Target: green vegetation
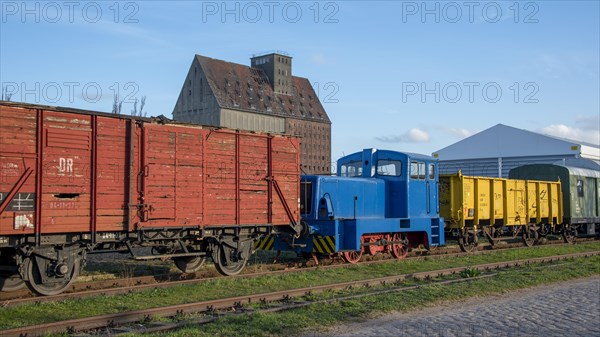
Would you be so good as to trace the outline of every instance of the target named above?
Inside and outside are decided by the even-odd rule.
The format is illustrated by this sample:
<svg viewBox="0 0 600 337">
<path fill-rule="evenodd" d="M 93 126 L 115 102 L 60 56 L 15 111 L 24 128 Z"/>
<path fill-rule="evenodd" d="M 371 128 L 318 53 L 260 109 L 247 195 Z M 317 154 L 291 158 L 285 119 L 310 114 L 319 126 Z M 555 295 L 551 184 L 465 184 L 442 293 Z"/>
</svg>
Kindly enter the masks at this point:
<svg viewBox="0 0 600 337">
<path fill-rule="evenodd" d="M 295 273 L 240 279 L 224 278 L 208 282 L 157 289 L 126 295 L 89 297 L 84 299 L 21 305 L 0 309 L 0 329 L 4 329 L 56 321 L 156 307 L 187 303 L 254 293 L 266 292 L 378 277 L 455 267 L 468 266 L 478 264 L 563 254 L 600 250 L 600 242 L 555 247 L 551 246 L 542 246 L 532 249 L 502 250 L 485 255 L 435 259 L 394 261 L 362 266 L 349 266 L 345 268 L 325 269 Z M 341 303 L 333 306 L 348 309 L 338 314 L 332 312 L 329 316 L 325 315 L 318 320 L 319 324 L 330 324 L 348 315 L 361 312 L 362 306 L 351 301 L 349 304 Z M 537 284 L 524 280 L 522 284 L 516 279 L 509 282 L 502 278 L 498 278 L 508 287 Z M 311 318 L 297 320 L 298 328 Z M 273 320 L 270 316 L 257 315 L 258 319 Z M 572 277 L 587 275 L 577 267 L 578 273 Z M 559 277 L 567 277 L 572 274 L 564 270 Z M 455 291 L 451 291 L 439 299 L 447 299 Z M 306 311 L 314 310 L 316 316 L 321 316 L 317 307 Z M 460 284 L 455 287 L 471 288 L 471 286 Z M 542 282 L 544 278 L 534 277 L 531 279 Z M 232 320 L 243 320 L 251 318 L 237 317 Z M 402 310 L 401 306 L 385 310 Z M 226 332 L 212 332 L 224 335 L 232 335 Z M 277 330 L 269 330 L 269 333 L 278 334 Z M 581 261 L 600 261 L 596 258 Z M 277 326 L 265 322 L 263 326 Z M 243 332 L 252 335 L 253 331 L 249 330 Z M 523 275 L 530 277 L 524 268 Z M 492 282 L 492 280 L 474 281 L 477 282 Z M 559 266 L 553 270 L 562 270 Z M 283 312 L 282 316 L 291 315 Z M 280 328 L 287 329 L 287 325 Z"/>
<path fill-rule="evenodd" d="M 357 298 L 342 301 L 313 304 L 305 307 L 277 313 L 260 313 L 244 315 L 226 316 L 213 323 L 197 326 L 190 325 L 172 332 L 148 335 L 153 337 L 208 336 L 256 336 L 295 335 L 303 332 L 309 334 L 311 330 L 323 332 L 323 327 L 370 318 L 392 311 L 408 311 L 437 304 L 465 299 L 471 297 L 498 294 L 548 283 L 564 281 L 600 274 L 600 257 L 596 256 L 588 259 L 581 258 L 542 266 L 536 265 L 514 268 L 501 272 L 495 277 L 474 280 L 467 283 L 455 283 L 447 285 L 431 284 L 415 289 Z M 313 296 L 312 300 L 333 296 L 329 293 L 322 296 Z"/>
<path fill-rule="evenodd" d="M 478 269 L 472 268 L 467 268 L 461 272 L 460 275 L 461 277 L 468 278 L 476 277 L 480 275 L 481 273 Z"/>
</svg>

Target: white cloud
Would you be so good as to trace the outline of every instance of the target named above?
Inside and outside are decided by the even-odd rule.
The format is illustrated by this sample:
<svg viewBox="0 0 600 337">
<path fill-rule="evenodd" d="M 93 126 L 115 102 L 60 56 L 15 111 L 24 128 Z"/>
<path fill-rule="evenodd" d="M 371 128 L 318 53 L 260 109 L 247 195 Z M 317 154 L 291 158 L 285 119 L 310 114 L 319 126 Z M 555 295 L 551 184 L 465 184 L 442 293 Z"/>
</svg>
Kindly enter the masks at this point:
<svg viewBox="0 0 600 337">
<path fill-rule="evenodd" d="M 553 124 L 542 128 L 537 131 L 552 136 L 595 144 L 600 145 L 600 132 L 598 124 L 595 125 L 595 129 L 592 125 L 587 124 L 580 128 L 575 127 L 571 127 L 563 124 Z"/>
<path fill-rule="evenodd" d="M 451 136 L 455 137 L 459 139 L 463 139 L 471 136 L 474 134 L 478 132 L 470 130 L 469 129 L 461 128 L 459 128 L 445 127 L 441 126 L 441 131 Z"/>
<path fill-rule="evenodd" d="M 429 133 L 417 128 L 413 128 L 408 131 L 400 135 L 388 136 L 376 137 L 375 139 L 381 142 L 388 143 L 424 143 L 430 141 L 430 137 Z"/>
</svg>

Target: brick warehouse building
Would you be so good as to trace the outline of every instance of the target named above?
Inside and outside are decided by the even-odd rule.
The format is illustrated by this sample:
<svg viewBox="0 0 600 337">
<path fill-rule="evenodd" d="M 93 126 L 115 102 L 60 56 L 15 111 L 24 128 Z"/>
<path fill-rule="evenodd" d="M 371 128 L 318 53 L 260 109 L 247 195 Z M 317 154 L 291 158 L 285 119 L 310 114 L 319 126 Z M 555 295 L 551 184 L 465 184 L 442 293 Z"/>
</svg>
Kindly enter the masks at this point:
<svg viewBox="0 0 600 337">
<path fill-rule="evenodd" d="M 252 57 L 250 66 L 243 65 L 206 57 L 201 55 L 195 55 L 173 112 L 173 118 L 178 121 L 245 130 L 275 133 L 283 133 L 301 136 L 301 158 L 302 172 L 310 174 L 330 174 L 331 140 L 331 122 L 308 79 L 292 75 L 292 57 L 279 52 Z"/>
</svg>

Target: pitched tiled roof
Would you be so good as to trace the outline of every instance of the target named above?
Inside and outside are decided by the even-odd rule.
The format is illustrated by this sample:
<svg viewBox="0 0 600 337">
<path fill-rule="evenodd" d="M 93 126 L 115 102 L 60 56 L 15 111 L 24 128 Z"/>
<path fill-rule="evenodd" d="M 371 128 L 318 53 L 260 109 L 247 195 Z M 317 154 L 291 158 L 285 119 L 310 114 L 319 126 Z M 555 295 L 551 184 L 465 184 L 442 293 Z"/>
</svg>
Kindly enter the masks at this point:
<svg viewBox="0 0 600 337">
<path fill-rule="evenodd" d="M 266 75 L 262 70 L 243 65 L 210 58 L 200 55 L 195 55 L 219 104 L 223 108 L 242 110 L 265 114 L 306 119 L 331 123 L 323 107 L 315 93 L 308 79 L 292 76 L 292 93 L 288 95 L 275 93 L 272 88 Z"/>
</svg>

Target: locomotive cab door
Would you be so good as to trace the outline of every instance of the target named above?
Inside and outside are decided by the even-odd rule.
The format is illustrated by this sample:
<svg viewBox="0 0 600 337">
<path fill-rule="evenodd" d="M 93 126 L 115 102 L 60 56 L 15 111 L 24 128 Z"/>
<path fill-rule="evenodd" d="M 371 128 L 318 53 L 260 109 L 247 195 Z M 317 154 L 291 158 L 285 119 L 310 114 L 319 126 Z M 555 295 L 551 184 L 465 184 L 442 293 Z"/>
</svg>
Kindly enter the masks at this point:
<svg viewBox="0 0 600 337">
<path fill-rule="evenodd" d="M 439 213 L 439 205 L 438 198 L 439 188 L 438 184 L 436 164 L 432 163 L 428 163 L 427 168 L 427 193 L 428 203 L 427 207 L 428 213 L 432 216 L 437 216 Z"/>
<path fill-rule="evenodd" d="M 409 216 L 414 217 L 420 217 L 428 215 L 431 211 L 432 205 L 430 201 L 431 192 L 432 188 L 427 180 L 426 165 L 424 162 L 416 160 L 411 160 L 409 170 Z"/>
</svg>

